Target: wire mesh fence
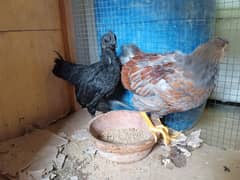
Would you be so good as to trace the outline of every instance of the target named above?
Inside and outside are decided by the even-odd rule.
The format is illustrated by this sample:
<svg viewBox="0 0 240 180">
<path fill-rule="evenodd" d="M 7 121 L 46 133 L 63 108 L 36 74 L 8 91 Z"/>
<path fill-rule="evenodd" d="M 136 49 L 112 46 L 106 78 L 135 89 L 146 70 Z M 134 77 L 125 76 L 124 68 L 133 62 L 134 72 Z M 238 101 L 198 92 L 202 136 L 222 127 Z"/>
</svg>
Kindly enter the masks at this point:
<svg viewBox="0 0 240 180">
<path fill-rule="evenodd" d="M 240 53 L 239 49 L 240 37 L 240 0 L 216 0 L 216 19 L 215 36 L 219 36 L 224 37 L 229 40 L 230 44 L 225 57 L 221 62 L 218 76 L 216 80 L 216 86 L 212 94 L 211 99 L 204 113 L 198 126 L 202 128 L 203 130 L 202 136 L 207 143 L 220 147 L 228 149 L 232 149 L 239 150 L 240 148 L 240 80 Z"/>
<path fill-rule="evenodd" d="M 216 87 L 210 98 L 211 100 L 208 104 L 204 113 L 196 128 L 202 128 L 202 136 L 206 143 L 228 149 L 233 149 L 240 150 L 240 52 L 239 48 L 240 36 L 240 0 L 217 0 L 214 7 L 207 0 L 201 13 L 205 15 L 198 18 L 195 17 L 190 8 L 181 10 L 181 7 L 194 7 L 194 4 L 188 6 L 184 6 L 180 3 L 176 5 L 176 10 L 175 14 L 166 15 L 156 9 L 159 9 L 154 2 L 161 2 L 152 0 L 135 0 L 127 1 L 123 0 L 119 1 L 115 0 L 111 1 L 105 0 L 72 0 L 73 13 L 75 28 L 77 55 L 77 62 L 87 64 L 95 62 L 99 60 L 99 45 L 101 35 L 110 30 L 114 31 L 117 34 L 119 51 L 122 44 L 133 43 L 138 44 L 143 51 L 152 52 L 163 52 L 179 49 L 186 53 L 190 52 L 199 44 L 214 36 L 220 36 L 225 38 L 230 41 L 230 46 L 223 61 L 221 62 L 218 76 L 216 80 Z M 148 15 L 141 11 L 141 7 L 147 9 L 149 13 Z M 191 28 L 182 29 L 181 26 L 186 26 Z M 189 3 L 189 1 L 180 1 L 182 2 Z M 193 3 L 200 3 L 197 0 Z"/>
</svg>

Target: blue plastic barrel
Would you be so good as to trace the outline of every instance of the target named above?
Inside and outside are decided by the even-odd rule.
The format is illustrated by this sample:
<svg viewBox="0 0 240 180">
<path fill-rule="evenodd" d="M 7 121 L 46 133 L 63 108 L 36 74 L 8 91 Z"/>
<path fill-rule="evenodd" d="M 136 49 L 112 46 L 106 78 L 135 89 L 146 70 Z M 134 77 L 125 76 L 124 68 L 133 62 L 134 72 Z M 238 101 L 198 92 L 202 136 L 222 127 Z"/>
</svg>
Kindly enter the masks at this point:
<svg viewBox="0 0 240 180">
<path fill-rule="evenodd" d="M 98 42 L 100 41 L 100 37 L 106 32 L 111 30 L 116 34 L 118 41 L 118 54 L 120 51 L 120 47 L 124 44 L 133 43 L 140 47 L 140 49 L 146 52 L 155 52 L 164 53 L 176 50 L 179 50 L 185 53 L 189 53 L 200 44 L 208 40 L 214 34 L 215 20 L 215 10 L 216 4 L 215 0 L 110 0 L 94 0 L 94 4 L 97 38 Z M 125 92 L 122 97 L 122 100 L 131 105 L 131 100 L 132 94 L 129 92 Z M 188 127 L 196 122 L 200 114 L 196 113 L 194 120 L 188 121 L 187 126 Z M 170 118 L 174 126 L 177 122 L 172 121 L 177 118 Z M 184 127 L 179 128 L 184 130 Z"/>
</svg>

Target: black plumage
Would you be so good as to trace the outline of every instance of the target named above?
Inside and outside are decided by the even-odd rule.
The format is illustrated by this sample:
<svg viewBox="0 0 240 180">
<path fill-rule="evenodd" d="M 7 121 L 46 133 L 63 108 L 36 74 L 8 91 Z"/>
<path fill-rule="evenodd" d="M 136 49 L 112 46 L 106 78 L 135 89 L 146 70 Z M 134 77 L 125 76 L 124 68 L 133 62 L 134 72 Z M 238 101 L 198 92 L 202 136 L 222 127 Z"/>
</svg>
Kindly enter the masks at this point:
<svg viewBox="0 0 240 180">
<path fill-rule="evenodd" d="M 55 65 L 52 72 L 57 76 L 69 82 L 75 86 L 75 91 L 77 100 L 82 107 L 86 107 L 91 115 L 95 115 L 96 107 L 101 100 L 102 99 L 111 95 L 114 91 L 120 79 L 120 63 L 117 57 L 116 52 L 116 37 L 114 33 L 110 32 L 102 36 L 101 43 L 101 59 L 100 61 L 90 65 L 75 64 L 64 60 L 62 56 L 58 52 L 58 58 L 55 59 Z"/>
</svg>

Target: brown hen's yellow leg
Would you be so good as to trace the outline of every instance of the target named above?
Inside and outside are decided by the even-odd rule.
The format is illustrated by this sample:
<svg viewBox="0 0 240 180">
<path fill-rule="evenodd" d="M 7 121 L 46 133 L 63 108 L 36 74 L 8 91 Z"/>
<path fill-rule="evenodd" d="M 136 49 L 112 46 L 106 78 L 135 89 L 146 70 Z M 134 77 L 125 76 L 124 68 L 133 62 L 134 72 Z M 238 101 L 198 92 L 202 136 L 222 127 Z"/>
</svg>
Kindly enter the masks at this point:
<svg viewBox="0 0 240 180">
<path fill-rule="evenodd" d="M 145 112 L 140 112 L 141 115 L 144 119 L 146 123 L 149 128 L 149 129 L 153 136 L 156 143 L 158 141 L 158 137 L 160 133 L 161 134 L 163 138 L 163 143 L 166 145 L 170 144 L 172 139 L 174 139 L 181 134 L 181 133 L 171 136 L 169 133 L 169 132 L 168 128 L 161 123 L 160 118 L 159 120 L 161 124 L 156 126 L 154 126 L 152 122 Z"/>
<path fill-rule="evenodd" d="M 180 132 L 176 132 L 175 134 L 171 134 L 170 138 L 171 136 L 171 140 L 174 139 L 175 139 L 183 133 Z M 169 132 L 169 129 L 165 126 L 163 125 L 160 119 L 156 119 L 159 121 L 160 125 L 155 126 L 157 127 L 161 126 L 160 127 L 164 128 L 167 133 Z"/>
</svg>

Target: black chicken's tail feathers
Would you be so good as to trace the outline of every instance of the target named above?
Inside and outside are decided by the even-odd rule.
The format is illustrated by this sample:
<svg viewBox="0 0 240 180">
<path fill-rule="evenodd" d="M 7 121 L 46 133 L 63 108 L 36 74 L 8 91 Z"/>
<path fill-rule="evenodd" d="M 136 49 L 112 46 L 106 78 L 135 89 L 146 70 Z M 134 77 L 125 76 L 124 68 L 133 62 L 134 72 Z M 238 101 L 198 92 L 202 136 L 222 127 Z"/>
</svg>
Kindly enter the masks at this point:
<svg viewBox="0 0 240 180">
<path fill-rule="evenodd" d="M 58 58 L 55 58 L 55 62 L 61 60 L 65 61 L 63 57 L 62 56 L 58 51 L 54 50 L 54 52 L 57 54 Z"/>
<path fill-rule="evenodd" d="M 52 71 L 54 75 L 65 80 L 71 82 L 69 83 L 75 84 L 77 83 L 74 77 L 76 76 L 74 76 L 76 69 L 75 71 L 75 67 L 76 65 L 72 63 L 65 60 L 59 52 L 55 51 L 54 51 L 57 55 L 58 57 L 55 58 L 55 64 Z"/>
</svg>

